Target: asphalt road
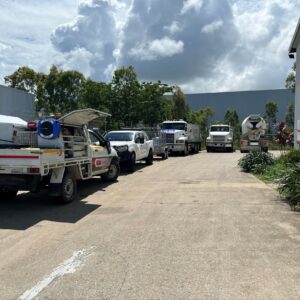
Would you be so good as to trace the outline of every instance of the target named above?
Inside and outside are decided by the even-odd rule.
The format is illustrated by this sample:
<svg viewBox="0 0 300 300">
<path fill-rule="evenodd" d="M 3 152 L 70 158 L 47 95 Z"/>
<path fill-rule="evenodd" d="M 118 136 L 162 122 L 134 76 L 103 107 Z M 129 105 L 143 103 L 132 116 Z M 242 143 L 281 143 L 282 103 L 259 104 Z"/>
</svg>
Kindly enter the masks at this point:
<svg viewBox="0 0 300 300">
<path fill-rule="evenodd" d="M 251 175 L 240 172 L 237 163 L 241 153 L 203 153 L 186 157 L 172 157 L 165 161 L 155 161 L 153 166 L 140 165 L 134 174 L 122 174 L 117 183 L 106 185 L 97 178 L 80 184 L 79 189 L 80 200 L 66 206 L 57 206 L 45 192 L 35 195 L 26 193 L 19 195 L 14 203 L 0 201 L 0 299 L 118 299 L 300 299 L 300 214 L 290 210 L 289 206 L 281 201 L 274 190 Z"/>
</svg>

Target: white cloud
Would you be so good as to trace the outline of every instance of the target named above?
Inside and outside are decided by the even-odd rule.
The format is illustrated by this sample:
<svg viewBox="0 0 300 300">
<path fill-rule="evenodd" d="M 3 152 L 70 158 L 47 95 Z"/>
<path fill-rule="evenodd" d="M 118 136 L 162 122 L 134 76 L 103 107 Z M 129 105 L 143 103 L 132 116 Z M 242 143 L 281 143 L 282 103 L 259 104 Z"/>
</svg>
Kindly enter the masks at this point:
<svg viewBox="0 0 300 300">
<path fill-rule="evenodd" d="M 141 80 L 162 80 L 169 83 L 182 85 L 186 91 L 203 92 L 272 88 L 281 88 L 292 63 L 287 56 L 288 48 L 299 17 L 300 2 L 292 0 L 274 0 L 256 1 L 234 0 L 163 0 L 60 0 L 46 1 L 30 0 L 26 1 L 26 5 L 17 0 L 1 0 L 0 5 L 0 20 L 9 30 L 0 30 L 0 79 L 16 70 L 20 66 L 27 65 L 39 71 L 47 71 L 53 62 L 62 68 L 73 68 L 96 80 L 110 80 L 115 68 L 132 64 L 135 68 Z"/>
<path fill-rule="evenodd" d="M 198 12 L 201 8 L 203 4 L 203 0 L 184 0 L 182 10 L 181 8 L 181 13 L 182 15 L 187 13 L 188 12 L 192 10 L 194 10 Z"/>
<path fill-rule="evenodd" d="M 178 32 L 182 31 L 182 29 L 177 21 L 173 21 L 170 25 L 165 25 L 163 28 L 164 30 L 168 32 L 172 35 Z"/>
<path fill-rule="evenodd" d="M 0 50 L 1 54 L 0 82 L 4 82 L 4 77 L 15 71 L 18 67 L 26 65 L 31 67 L 39 71 L 44 71 L 48 70 L 53 62 L 55 57 L 60 55 L 55 52 L 49 39 L 51 31 L 60 24 L 75 17 L 78 3 L 72 0 L 56 1 L 42 1 L 30 0 L 26 1 L 26 5 L 14 0 L 4 0 L 0 2 L 0 18 L 2 26 L 0 33 L 0 43 L 6 45 L 5 49 Z"/>
<path fill-rule="evenodd" d="M 156 60 L 160 58 L 170 57 L 183 52 L 184 48 L 184 43 L 180 40 L 178 41 L 171 39 L 168 37 L 164 37 L 161 39 L 156 39 L 152 41 L 144 43 L 140 43 L 134 48 L 129 51 L 129 55 L 139 60 L 146 61 Z"/>
<path fill-rule="evenodd" d="M 90 77 L 92 74 L 91 59 L 92 61 L 93 55 L 89 51 L 84 48 L 78 48 L 64 54 L 59 58 L 57 60 L 55 63 L 61 68 L 65 70 L 78 70 L 83 73 L 86 77 Z"/>
<path fill-rule="evenodd" d="M 217 30 L 221 28 L 223 26 L 223 22 L 222 20 L 218 20 L 216 21 L 215 21 L 202 27 L 201 32 L 206 33 L 212 33 Z"/>
</svg>

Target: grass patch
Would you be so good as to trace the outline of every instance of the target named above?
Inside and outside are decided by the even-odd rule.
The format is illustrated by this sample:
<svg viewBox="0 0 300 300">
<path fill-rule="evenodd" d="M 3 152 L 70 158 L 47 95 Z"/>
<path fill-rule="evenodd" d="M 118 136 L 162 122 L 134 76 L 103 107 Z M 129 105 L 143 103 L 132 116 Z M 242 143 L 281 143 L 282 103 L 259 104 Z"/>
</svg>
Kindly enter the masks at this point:
<svg viewBox="0 0 300 300">
<path fill-rule="evenodd" d="M 243 171 L 252 173 L 256 175 L 259 179 L 264 181 L 268 183 L 277 183 L 279 193 L 287 200 L 291 206 L 295 208 L 295 206 L 300 205 L 300 150 L 292 150 L 273 160 L 263 154 L 248 154 L 239 161 L 239 164 Z"/>
</svg>

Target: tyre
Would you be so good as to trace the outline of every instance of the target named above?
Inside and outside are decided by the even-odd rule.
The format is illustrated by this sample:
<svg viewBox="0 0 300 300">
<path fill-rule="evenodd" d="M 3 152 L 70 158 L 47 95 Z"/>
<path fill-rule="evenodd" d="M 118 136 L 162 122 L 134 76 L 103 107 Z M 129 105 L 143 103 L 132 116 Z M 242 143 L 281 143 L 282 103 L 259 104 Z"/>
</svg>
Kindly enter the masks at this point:
<svg viewBox="0 0 300 300">
<path fill-rule="evenodd" d="M 13 201 L 15 199 L 18 192 L 19 191 L 4 191 L 0 192 L 0 199 L 3 201 Z"/>
<path fill-rule="evenodd" d="M 152 165 L 153 163 L 153 152 L 151 148 L 149 151 L 149 153 L 146 159 L 146 164 L 148 165 Z"/>
<path fill-rule="evenodd" d="M 168 158 L 168 150 L 166 149 L 162 155 L 162 159 L 164 160 Z"/>
<path fill-rule="evenodd" d="M 127 168 L 128 172 L 133 173 L 135 169 L 136 160 L 136 156 L 134 152 L 132 152 L 130 156 L 129 161 L 127 163 Z"/>
<path fill-rule="evenodd" d="M 211 151 L 210 147 L 206 147 L 206 151 L 208 152 L 212 152 Z"/>
<path fill-rule="evenodd" d="M 116 181 L 120 173 L 120 167 L 118 161 L 115 159 L 113 159 L 110 165 L 108 172 L 102 175 L 101 176 L 102 180 L 107 182 L 111 182 Z"/>
<path fill-rule="evenodd" d="M 59 203 L 63 204 L 67 204 L 75 200 L 75 199 L 77 195 L 77 182 L 75 178 L 69 173 L 65 173 L 61 184 L 61 194 L 59 198 L 58 199 Z"/>
<path fill-rule="evenodd" d="M 185 147 L 183 152 L 183 156 L 187 156 L 188 154 L 188 144 L 185 144 Z"/>
</svg>

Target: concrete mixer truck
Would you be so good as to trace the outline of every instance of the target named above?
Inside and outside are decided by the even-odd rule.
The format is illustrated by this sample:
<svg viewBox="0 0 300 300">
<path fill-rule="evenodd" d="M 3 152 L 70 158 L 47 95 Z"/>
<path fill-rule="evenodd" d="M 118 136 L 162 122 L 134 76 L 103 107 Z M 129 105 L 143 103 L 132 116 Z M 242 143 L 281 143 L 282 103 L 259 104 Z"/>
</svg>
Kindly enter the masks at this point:
<svg viewBox="0 0 300 300">
<path fill-rule="evenodd" d="M 240 149 L 241 153 L 245 153 L 251 151 L 259 151 L 268 152 L 268 144 L 267 140 L 265 136 L 267 128 L 267 125 L 264 119 L 259 115 L 249 115 L 242 123 L 241 129 L 242 133 L 240 143 Z"/>
</svg>

